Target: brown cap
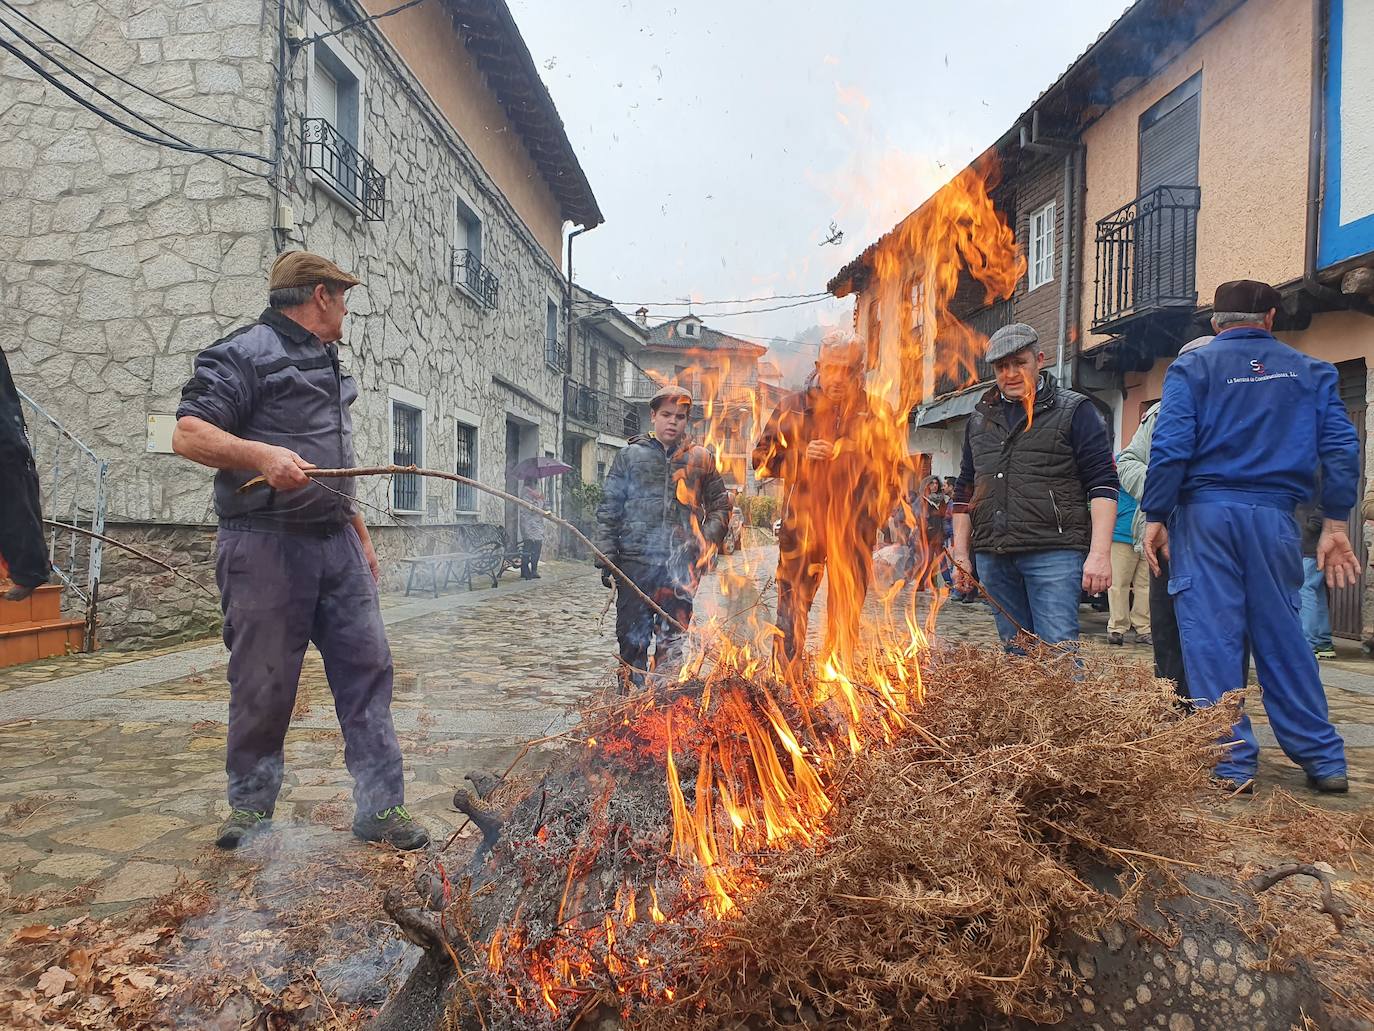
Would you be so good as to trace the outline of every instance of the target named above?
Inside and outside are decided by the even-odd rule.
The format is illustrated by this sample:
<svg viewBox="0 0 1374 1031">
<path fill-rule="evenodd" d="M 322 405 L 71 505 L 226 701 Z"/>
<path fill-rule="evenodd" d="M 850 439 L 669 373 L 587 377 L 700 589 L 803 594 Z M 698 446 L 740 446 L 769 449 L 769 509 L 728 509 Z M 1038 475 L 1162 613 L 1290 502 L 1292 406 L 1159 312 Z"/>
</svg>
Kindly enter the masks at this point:
<svg viewBox="0 0 1374 1031">
<path fill-rule="evenodd" d="M 268 291 L 328 283 L 349 287 L 360 285 L 361 281 L 343 270 L 328 258 L 306 251 L 288 251 L 279 255 L 274 262 L 269 274 Z"/>
<path fill-rule="evenodd" d="M 659 389 L 650 400 L 650 411 L 656 411 L 666 402 L 671 400 L 685 402 L 689 407 L 692 403 L 691 394 L 684 388 L 674 383 L 669 383 Z"/>
<path fill-rule="evenodd" d="M 1278 291 L 1266 283 L 1250 280 L 1238 280 L 1224 283 L 1216 288 L 1213 307 L 1213 312 L 1246 313 L 1263 313 L 1281 307 L 1281 297 Z"/>
</svg>

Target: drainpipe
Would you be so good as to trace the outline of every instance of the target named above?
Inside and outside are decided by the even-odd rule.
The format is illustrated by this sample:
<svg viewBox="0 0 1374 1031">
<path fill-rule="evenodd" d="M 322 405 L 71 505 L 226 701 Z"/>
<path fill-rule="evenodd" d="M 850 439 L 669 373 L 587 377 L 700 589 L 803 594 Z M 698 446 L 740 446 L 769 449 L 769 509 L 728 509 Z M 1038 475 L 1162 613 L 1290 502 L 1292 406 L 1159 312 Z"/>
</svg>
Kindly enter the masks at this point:
<svg viewBox="0 0 1374 1031">
<path fill-rule="evenodd" d="M 1069 386 L 1064 377 L 1065 353 L 1068 347 L 1068 315 L 1070 272 L 1076 249 L 1073 244 L 1074 218 L 1074 183 L 1075 161 L 1080 145 L 1070 141 L 1042 138 L 1039 132 L 1040 117 L 1038 109 L 1032 111 L 1029 133 L 1024 125 L 1018 126 L 1021 148 L 1032 153 L 1063 155 L 1063 178 L 1062 193 L 1064 240 L 1060 277 L 1057 352 L 1055 379 L 1063 386 Z"/>
<path fill-rule="evenodd" d="M 567 405 L 573 342 L 573 313 L 574 309 L 573 274 L 573 242 L 576 237 L 594 227 L 581 226 L 571 231 L 567 238 L 567 259 L 565 313 L 565 350 L 560 387 L 561 393 L 559 408 L 557 452 L 560 456 L 564 453 L 567 421 Z M 562 512 L 562 491 L 558 491 L 559 511 Z"/>
<path fill-rule="evenodd" d="M 1321 188 L 1324 105 L 1323 89 L 1324 51 L 1328 29 L 1325 14 L 1326 0 L 1313 0 L 1311 22 L 1313 35 L 1311 53 L 1309 135 L 1303 289 L 1318 300 L 1346 307 L 1345 295 L 1319 282 L 1316 277 L 1318 235 L 1321 210 Z"/>
</svg>

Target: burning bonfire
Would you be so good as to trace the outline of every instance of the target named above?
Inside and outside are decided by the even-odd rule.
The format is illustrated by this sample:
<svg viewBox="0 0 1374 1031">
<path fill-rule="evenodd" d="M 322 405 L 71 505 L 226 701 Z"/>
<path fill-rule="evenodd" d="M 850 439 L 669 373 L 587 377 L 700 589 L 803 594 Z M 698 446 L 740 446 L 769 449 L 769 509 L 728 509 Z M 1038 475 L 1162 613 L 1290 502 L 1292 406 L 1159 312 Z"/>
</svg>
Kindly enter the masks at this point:
<svg viewBox="0 0 1374 1031">
<path fill-rule="evenodd" d="M 844 545 L 827 551 L 829 633 L 809 662 L 778 662 L 758 606 L 734 608 L 694 629 L 692 650 L 633 695 L 610 694 L 587 703 L 547 771 L 536 778 L 473 776 L 475 790 L 454 796 L 481 834 L 465 861 L 444 853 L 418 876 L 414 891 L 388 891 L 384 908 L 425 955 L 373 1026 L 378 1031 L 451 1027 L 520 1028 L 962 1027 L 1059 1022 L 1074 1013 L 1143 1024 L 1178 1013 L 1193 1026 L 1284 1027 L 1325 1009 L 1316 981 L 1304 970 L 1254 969 L 1267 949 L 1242 933 L 1238 913 L 1262 942 L 1264 926 L 1252 892 L 1235 878 L 1200 877 L 1201 862 L 1217 857 L 1198 796 L 1235 707 L 1184 715 L 1158 683 L 1138 669 L 1083 670 L 1068 656 L 1045 650 L 1017 659 L 931 643 L 938 595 L 918 613 L 917 594 L 900 581 L 865 606 L 869 553 Z M 965 369 L 980 341 L 948 313 L 962 269 L 994 298 L 1009 296 L 1024 268 L 1011 231 L 995 212 L 985 169 L 966 172 L 880 243 L 871 260 L 865 389 L 876 418 L 849 458 L 852 482 L 790 498 L 831 541 L 850 542 L 856 522 L 896 505 L 908 410 L 923 397 L 934 365 Z M 1173 945 L 1188 934 L 1255 962 L 1197 991 L 1208 975 L 1175 971 Z M 721 576 L 726 599 L 756 596 L 761 573 L 743 561 Z M 1193 890 L 1232 907 L 1229 923 L 1196 908 Z M 1345 911 L 1327 887 L 1328 915 L 1339 925 Z M 1133 928 L 1130 948 L 1109 946 L 1122 927 Z M 1093 979 L 1116 956 L 1115 980 Z"/>
</svg>

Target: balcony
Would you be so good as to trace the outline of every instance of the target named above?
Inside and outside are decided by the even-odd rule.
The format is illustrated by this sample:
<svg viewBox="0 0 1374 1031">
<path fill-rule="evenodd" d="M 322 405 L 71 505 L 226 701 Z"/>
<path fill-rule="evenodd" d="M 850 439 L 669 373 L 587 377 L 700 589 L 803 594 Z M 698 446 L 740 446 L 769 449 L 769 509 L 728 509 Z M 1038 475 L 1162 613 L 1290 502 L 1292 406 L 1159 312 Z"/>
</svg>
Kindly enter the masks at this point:
<svg viewBox="0 0 1374 1031">
<path fill-rule="evenodd" d="M 565 383 L 565 411 L 568 419 L 589 429 L 619 437 L 630 437 L 640 432 L 640 416 L 630 401 L 570 380 Z"/>
<path fill-rule="evenodd" d="M 385 213 L 386 179 L 327 119 L 307 118 L 302 121 L 303 163 L 305 169 L 318 177 L 328 189 L 357 211 L 368 221 L 381 221 Z"/>
<path fill-rule="evenodd" d="M 1097 223 L 1095 291 L 1092 330 L 1097 333 L 1114 333 L 1136 320 L 1165 312 L 1191 312 L 1197 307 L 1196 272 L 1197 216 L 1200 206 L 1200 189 L 1195 186 L 1162 186 L 1118 209 Z"/>
<path fill-rule="evenodd" d="M 453 285 L 462 289 L 487 308 L 496 308 L 499 294 L 499 280 L 495 273 L 487 266 L 483 265 L 475 253 L 466 249 L 453 249 L 451 261 L 451 273 Z"/>
<path fill-rule="evenodd" d="M 984 338 L 989 337 L 998 329 L 1015 321 L 1015 305 L 1010 299 L 996 301 L 962 317 L 961 322 Z M 938 397 L 959 391 L 970 385 L 967 374 L 958 370 L 943 370 L 937 373 L 933 396 Z M 994 378 L 993 369 L 978 355 L 974 360 L 976 383 L 988 382 Z M 947 347 L 963 345 L 936 340 L 936 355 L 941 354 Z"/>
</svg>

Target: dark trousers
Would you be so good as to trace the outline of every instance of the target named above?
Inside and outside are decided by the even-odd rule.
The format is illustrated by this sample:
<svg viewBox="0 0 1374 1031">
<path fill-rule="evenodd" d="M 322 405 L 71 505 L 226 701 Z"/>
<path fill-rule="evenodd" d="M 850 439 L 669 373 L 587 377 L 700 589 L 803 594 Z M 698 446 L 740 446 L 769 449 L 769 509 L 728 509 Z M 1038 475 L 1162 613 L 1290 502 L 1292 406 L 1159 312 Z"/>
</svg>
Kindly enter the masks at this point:
<svg viewBox="0 0 1374 1031">
<path fill-rule="evenodd" d="M 1160 554 L 1161 577 L 1151 571 L 1149 581 L 1149 605 L 1153 646 L 1155 676 L 1172 680 L 1175 686 L 1175 693 L 1191 711 L 1192 704 L 1183 656 L 1183 649 L 1173 599 L 1168 592 L 1169 560 Z M 1241 683 L 1248 682 L 1250 667 L 1250 649 L 1247 641 L 1242 651 L 1242 666 Z"/>
<path fill-rule="evenodd" d="M 404 802 L 402 759 L 391 717 L 393 666 L 374 584 L 358 537 L 350 525 L 328 536 L 219 529 L 216 575 L 222 594 L 225 645 L 231 650 L 228 671 L 230 694 L 227 757 L 228 797 L 231 807 L 272 813 L 283 777 L 283 746 L 294 705 L 304 653 L 312 641 L 320 651 L 345 745 L 344 761 L 354 780 L 354 800 L 359 813 L 375 813 Z"/>
<path fill-rule="evenodd" d="M 521 542 L 521 578 L 530 579 L 537 575 L 538 565 L 542 551 L 543 539 L 526 539 Z"/>
<path fill-rule="evenodd" d="M 823 577 L 829 568 L 834 581 L 837 566 L 843 566 L 843 575 L 853 580 L 843 592 L 830 588 L 827 597 L 827 626 L 826 649 L 850 650 L 857 642 L 863 605 L 872 576 L 872 549 L 878 533 L 875 527 L 870 530 L 857 532 L 851 540 L 837 544 L 838 555 L 832 556 L 822 540 L 813 542 L 811 547 L 796 546 L 792 535 L 785 531 L 780 537 L 779 563 L 776 576 L 778 596 L 776 625 L 781 633 L 776 647 L 788 666 L 805 650 L 811 608 Z"/>
<path fill-rule="evenodd" d="M 26 446 L 0 451 L 0 553 L 9 569 L 9 576 L 16 585 L 29 588 L 46 583 L 49 577 L 50 567 L 41 519 L 39 483 L 33 459 Z"/>
<path fill-rule="evenodd" d="M 1178 698 L 1186 700 L 1191 697 L 1184 665 L 1182 646 L 1172 597 L 1168 594 L 1169 561 L 1160 554 L 1159 559 L 1162 574 L 1157 576 L 1151 571 L 1149 582 L 1149 607 L 1155 671 L 1155 676 L 1173 680 Z"/>
<path fill-rule="evenodd" d="M 654 650 L 653 666 L 660 665 L 681 646 L 682 632 L 668 625 L 627 585 L 618 584 L 616 596 L 616 631 L 620 657 L 627 668 L 626 673 L 635 684 L 643 684 L 643 672 L 648 671 L 650 647 Z M 692 617 L 695 587 L 686 576 L 673 574 L 666 565 L 621 560 L 619 567 L 650 598 L 684 627 L 689 625 Z"/>
</svg>

